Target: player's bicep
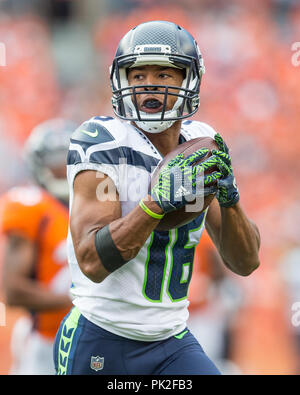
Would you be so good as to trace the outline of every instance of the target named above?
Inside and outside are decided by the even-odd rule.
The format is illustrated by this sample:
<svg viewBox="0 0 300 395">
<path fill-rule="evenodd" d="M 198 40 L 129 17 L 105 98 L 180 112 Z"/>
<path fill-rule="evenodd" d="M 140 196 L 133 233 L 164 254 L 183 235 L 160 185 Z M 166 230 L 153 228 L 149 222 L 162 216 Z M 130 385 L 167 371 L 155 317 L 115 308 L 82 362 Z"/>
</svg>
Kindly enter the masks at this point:
<svg viewBox="0 0 300 395">
<path fill-rule="evenodd" d="M 4 292 L 6 297 L 7 303 L 11 303 L 14 293 L 24 279 L 27 279 L 31 277 L 34 269 L 37 251 L 35 243 L 18 233 L 9 233 L 6 238 L 4 248 L 2 280 Z"/>
<path fill-rule="evenodd" d="M 121 216 L 121 207 L 118 194 L 115 186 L 111 178 L 101 173 L 90 170 L 79 173 L 74 180 L 74 194 L 70 218 L 70 226 L 72 235 L 76 235 L 78 233 L 89 233 L 108 224 Z"/>
<path fill-rule="evenodd" d="M 28 239 L 22 235 L 17 233 L 11 233 L 7 235 L 4 248 L 4 273 L 9 273 L 18 274 L 26 276 L 30 276 L 32 273 L 32 268 L 34 264 L 36 257 L 36 250 L 35 243 Z"/>
<path fill-rule="evenodd" d="M 80 268 L 85 275 L 93 281 L 100 282 L 109 274 L 99 263 L 101 263 L 95 245 L 95 236 L 97 231 L 117 219 L 121 217 L 121 206 L 115 186 L 110 177 L 95 171 L 83 171 L 77 175 L 74 181 L 74 195 L 70 218 L 70 229 L 76 257 Z"/>
</svg>

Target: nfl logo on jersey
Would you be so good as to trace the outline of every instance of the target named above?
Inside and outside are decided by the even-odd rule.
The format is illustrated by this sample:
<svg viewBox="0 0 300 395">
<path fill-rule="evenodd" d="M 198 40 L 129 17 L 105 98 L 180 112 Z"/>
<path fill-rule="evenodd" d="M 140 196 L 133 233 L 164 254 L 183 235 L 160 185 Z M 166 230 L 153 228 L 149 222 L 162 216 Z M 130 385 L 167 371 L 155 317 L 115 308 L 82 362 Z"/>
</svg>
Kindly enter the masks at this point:
<svg viewBox="0 0 300 395">
<path fill-rule="evenodd" d="M 91 369 L 96 370 L 94 371 L 102 370 L 104 366 L 104 357 L 95 356 L 97 357 L 92 356 L 90 365 Z"/>
</svg>

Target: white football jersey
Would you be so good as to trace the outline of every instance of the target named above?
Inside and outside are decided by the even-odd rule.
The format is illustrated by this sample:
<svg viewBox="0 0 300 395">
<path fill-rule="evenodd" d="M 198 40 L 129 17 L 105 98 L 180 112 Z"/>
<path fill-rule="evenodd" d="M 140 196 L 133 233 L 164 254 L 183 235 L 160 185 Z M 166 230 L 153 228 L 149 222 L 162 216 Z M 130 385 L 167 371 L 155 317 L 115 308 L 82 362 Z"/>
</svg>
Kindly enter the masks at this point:
<svg viewBox="0 0 300 395">
<path fill-rule="evenodd" d="M 152 341 L 163 340 L 184 330 L 188 316 L 188 288 L 192 273 L 194 252 L 204 228 L 205 212 L 187 225 L 168 231 L 153 231 L 136 257 L 111 274 L 102 283 L 94 283 L 82 273 L 76 259 L 70 231 L 68 237 L 68 256 L 72 279 L 72 288 L 73 302 L 87 319 L 106 330 L 123 337 L 143 341 Z M 79 172 L 90 169 L 106 174 L 114 181 L 121 200 L 122 216 L 126 216 L 147 194 L 152 171 L 162 159 L 161 155 L 146 136 L 131 124 L 109 117 L 94 117 L 83 123 L 72 135 L 68 158 L 68 180 L 70 187 L 70 211 L 72 207 L 74 179 Z M 181 132 L 181 142 L 203 136 L 214 137 L 215 131 L 207 124 L 195 121 L 183 121 Z"/>
</svg>

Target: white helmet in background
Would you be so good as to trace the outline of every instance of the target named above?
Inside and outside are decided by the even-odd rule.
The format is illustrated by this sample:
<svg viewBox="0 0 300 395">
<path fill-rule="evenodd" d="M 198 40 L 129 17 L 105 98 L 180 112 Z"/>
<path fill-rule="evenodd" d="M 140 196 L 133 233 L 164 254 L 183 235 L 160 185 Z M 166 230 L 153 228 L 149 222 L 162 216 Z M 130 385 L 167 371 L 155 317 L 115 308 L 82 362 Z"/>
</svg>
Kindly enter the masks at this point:
<svg viewBox="0 0 300 395">
<path fill-rule="evenodd" d="M 34 128 L 31 133 L 25 144 L 24 151 L 24 158 L 31 174 L 37 184 L 45 188 L 51 194 L 61 200 L 68 201 L 69 191 L 66 175 L 66 170 L 67 156 L 71 135 L 77 126 L 74 122 L 67 120 L 58 118 L 45 121 Z"/>
</svg>

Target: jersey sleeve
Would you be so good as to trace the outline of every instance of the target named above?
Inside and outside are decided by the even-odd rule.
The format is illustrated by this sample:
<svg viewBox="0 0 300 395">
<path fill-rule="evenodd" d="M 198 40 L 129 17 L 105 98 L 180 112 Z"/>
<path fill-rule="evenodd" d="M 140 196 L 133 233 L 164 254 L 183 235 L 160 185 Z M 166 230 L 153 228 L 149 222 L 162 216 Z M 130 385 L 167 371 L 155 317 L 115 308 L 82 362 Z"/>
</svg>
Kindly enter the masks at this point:
<svg viewBox="0 0 300 395">
<path fill-rule="evenodd" d="M 29 188 L 14 188 L 3 197 L 0 204 L 0 226 L 1 232 L 7 235 L 16 234 L 20 235 L 34 242 L 38 236 L 41 220 L 40 199 L 42 199 L 42 194 L 38 195 L 38 192 Z"/>
<path fill-rule="evenodd" d="M 114 119 L 110 117 L 95 117 L 80 125 L 73 134 L 71 138 L 67 161 L 68 167 L 68 181 L 72 184 L 76 175 L 83 170 L 93 170 L 101 172 L 109 176 L 113 181 L 119 191 L 119 166 L 122 161 L 122 152 L 119 139 L 114 131 Z"/>
<path fill-rule="evenodd" d="M 214 128 L 206 123 L 197 121 L 193 121 L 189 120 L 188 121 L 184 121 L 182 125 L 183 126 L 183 130 L 192 138 L 202 137 L 207 136 L 213 138 L 217 132 Z"/>
</svg>

